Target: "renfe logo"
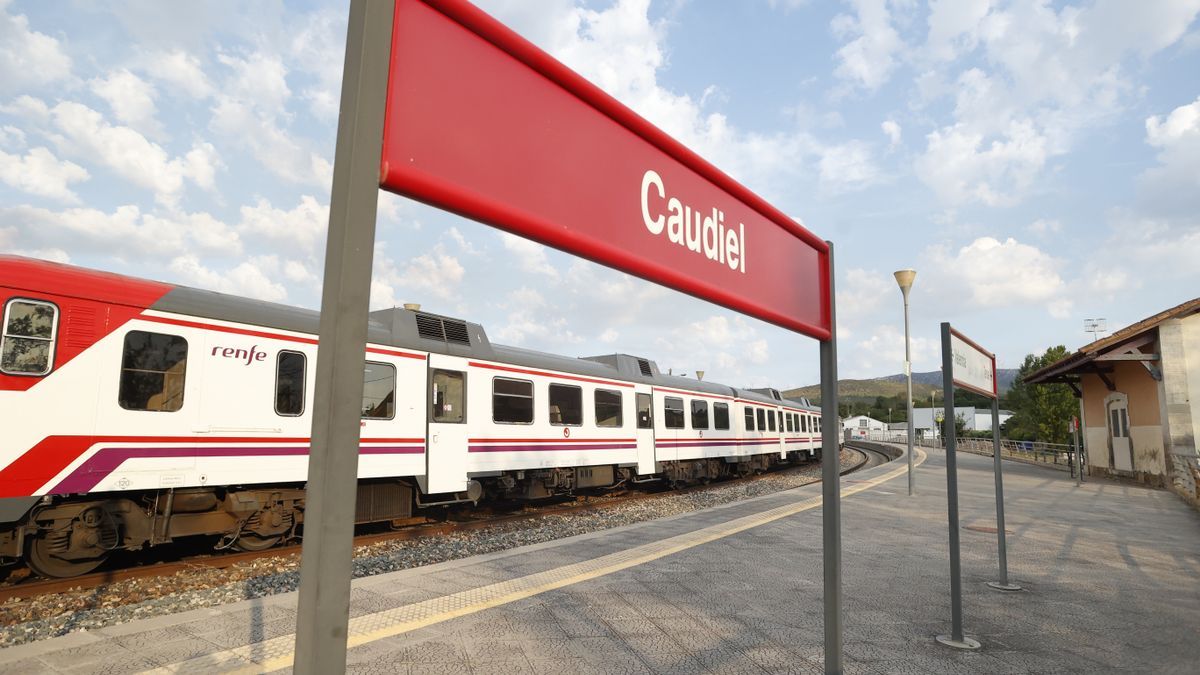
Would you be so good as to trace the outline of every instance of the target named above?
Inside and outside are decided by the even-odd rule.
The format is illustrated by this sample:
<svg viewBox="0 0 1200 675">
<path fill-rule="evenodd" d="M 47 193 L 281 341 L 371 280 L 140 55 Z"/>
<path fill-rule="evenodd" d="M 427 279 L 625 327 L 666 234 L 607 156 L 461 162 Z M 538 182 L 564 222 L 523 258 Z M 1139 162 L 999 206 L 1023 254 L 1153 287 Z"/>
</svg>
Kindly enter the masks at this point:
<svg viewBox="0 0 1200 675">
<path fill-rule="evenodd" d="M 746 254 L 744 224 L 738 222 L 738 230 L 726 229 L 724 223 L 724 213 L 713 206 L 710 214 L 701 215 L 701 211 L 685 205 L 676 197 L 667 198 L 665 185 L 660 175 L 655 170 L 647 170 L 644 174 L 641 185 L 641 206 L 644 223 L 651 234 L 658 235 L 666 230 L 670 241 L 686 247 L 692 251 L 704 254 L 709 260 L 728 265 L 730 269 L 745 274 L 745 260 Z M 652 218 L 651 197 L 652 187 L 659 200 L 666 199 L 666 206 L 669 216 L 664 214 L 660 204 L 654 211 L 658 216 Z"/>
<path fill-rule="evenodd" d="M 245 358 L 245 365 L 249 365 L 254 362 L 265 360 L 267 354 L 264 352 L 258 352 L 256 345 L 247 350 L 242 348 L 238 348 L 215 346 L 212 349 L 212 355 L 241 360 Z"/>
</svg>

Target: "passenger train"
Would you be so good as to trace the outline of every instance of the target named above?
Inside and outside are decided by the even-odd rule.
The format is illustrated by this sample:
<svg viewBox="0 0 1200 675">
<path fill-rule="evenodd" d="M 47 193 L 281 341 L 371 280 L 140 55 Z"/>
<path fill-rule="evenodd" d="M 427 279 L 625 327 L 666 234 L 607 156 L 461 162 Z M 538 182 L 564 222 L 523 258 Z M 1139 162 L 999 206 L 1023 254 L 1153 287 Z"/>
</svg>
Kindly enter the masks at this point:
<svg viewBox="0 0 1200 675">
<path fill-rule="evenodd" d="M 14 256 L 0 256 L 0 564 L 24 562 L 42 576 L 67 577 L 91 571 L 117 549 L 135 550 L 195 535 L 216 536 L 220 548 L 259 550 L 302 535 L 319 313 L 260 301 Z M 491 343 L 481 325 L 421 311 L 416 306 L 371 312 L 365 359 L 356 520 L 361 523 L 400 520 L 422 509 L 489 498 L 536 499 L 581 490 L 648 481 L 682 484 L 763 470 L 778 461 L 818 457 L 821 449 L 819 411 L 807 402 L 786 400 L 774 389 L 748 390 L 665 374 L 650 360 L 622 354 L 571 358 Z"/>
</svg>

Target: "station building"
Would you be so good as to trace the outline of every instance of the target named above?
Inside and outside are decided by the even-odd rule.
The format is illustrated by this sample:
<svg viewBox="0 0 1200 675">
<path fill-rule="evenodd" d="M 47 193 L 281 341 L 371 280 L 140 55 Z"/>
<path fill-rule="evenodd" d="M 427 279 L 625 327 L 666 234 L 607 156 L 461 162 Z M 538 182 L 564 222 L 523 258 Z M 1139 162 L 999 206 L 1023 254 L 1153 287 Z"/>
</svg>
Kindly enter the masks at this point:
<svg viewBox="0 0 1200 675">
<path fill-rule="evenodd" d="M 913 411 L 914 428 L 916 432 L 924 437 L 932 438 L 940 436 L 940 425 L 938 421 L 944 414 L 944 408 L 940 407 L 927 408 L 915 407 Z M 955 407 L 955 416 L 963 421 L 963 428 L 968 431 L 990 431 L 992 427 L 992 411 L 988 408 L 965 407 Z M 1001 426 L 1013 416 L 1013 412 L 1001 409 L 998 418 Z"/>
<path fill-rule="evenodd" d="M 1026 377 L 1026 383 L 1066 383 L 1080 400 L 1080 416 L 1087 464 L 1093 473 L 1137 479 L 1143 483 L 1174 488 L 1194 503 L 1198 502 L 1197 483 L 1200 479 L 1196 440 L 1200 432 L 1200 297 L 1143 320 L 1096 341 Z"/>
<path fill-rule="evenodd" d="M 873 433 L 877 435 L 887 430 L 887 425 L 886 423 L 864 415 L 857 415 L 842 420 L 842 426 L 843 432 L 850 431 L 851 437 L 862 438 L 871 437 Z"/>
</svg>

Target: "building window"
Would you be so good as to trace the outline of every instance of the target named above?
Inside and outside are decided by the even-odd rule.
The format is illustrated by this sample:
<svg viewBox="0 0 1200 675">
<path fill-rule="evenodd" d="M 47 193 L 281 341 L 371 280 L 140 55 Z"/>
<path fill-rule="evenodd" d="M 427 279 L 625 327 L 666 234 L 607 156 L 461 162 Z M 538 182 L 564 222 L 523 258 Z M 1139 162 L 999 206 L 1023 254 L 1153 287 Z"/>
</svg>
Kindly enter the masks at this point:
<svg viewBox="0 0 1200 675">
<path fill-rule="evenodd" d="M 303 353 L 292 351 L 280 351 L 277 358 L 277 366 L 275 396 L 275 412 L 282 416 L 299 416 L 303 414 L 305 402 L 306 357 Z"/>
<path fill-rule="evenodd" d="M 754 410 L 751 406 L 745 406 L 744 411 L 745 423 L 746 431 L 756 431 L 755 417 Z"/>
<path fill-rule="evenodd" d="M 550 423 L 554 425 L 577 426 L 582 424 L 582 391 L 580 387 L 557 384 L 550 384 L 549 389 L 549 401 Z"/>
<path fill-rule="evenodd" d="M 729 430 L 730 426 L 729 405 L 725 403 L 713 403 L 714 428 L 717 430 Z"/>
<path fill-rule="evenodd" d="M 596 425 L 600 427 L 623 427 L 622 402 L 622 397 L 620 392 L 612 390 L 597 389 L 594 393 L 594 398 Z"/>
<path fill-rule="evenodd" d="M 183 337 L 140 331 L 131 331 L 125 336 L 118 397 L 119 405 L 128 410 L 173 412 L 181 409 L 183 402 L 188 346 L 187 341 Z"/>
<path fill-rule="evenodd" d="M 653 429 L 652 408 L 652 395 L 639 392 L 636 396 L 637 408 L 637 427 L 640 429 Z"/>
<path fill-rule="evenodd" d="M 864 418 L 859 420 L 858 425 L 860 429 L 864 429 L 868 428 L 868 420 Z"/>
<path fill-rule="evenodd" d="M 362 400 L 362 419 L 393 419 L 395 412 L 395 367 L 389 364 L 367 361 L 364 365 L 364 384 Z"/>
<path fill-rule="evenodd" d="M 435 369 L 432 374 L 432 394 L 431 421 L 438 423 L 463 423 L 465 419 L 465 373 L 458 371 L 454 371 Z"/>
<path fill-rule="evenodd" d="M 493 381 L 493 421 L 500 423 L 525 424 L 532 423 L 534 414 L 534 404 L 533 383 L 529 381 L 497 377 Z"/>
<path fill-rule="evenodd" d="M 3 331 L 0 335 L 0 371 L 7 374 L 41 376 L 49 373 L 52 367 L 58 312 L 57 307 L 51 303 L 31 300 L 13 299 L 5 307 Z"/>
<path fill-rule="evenodd" d="M 674 397 L 664 397 L 664 424 L 666 428 L 679 429 L 684 428 L 684 414 L 683 399 Z"/>
</svg>

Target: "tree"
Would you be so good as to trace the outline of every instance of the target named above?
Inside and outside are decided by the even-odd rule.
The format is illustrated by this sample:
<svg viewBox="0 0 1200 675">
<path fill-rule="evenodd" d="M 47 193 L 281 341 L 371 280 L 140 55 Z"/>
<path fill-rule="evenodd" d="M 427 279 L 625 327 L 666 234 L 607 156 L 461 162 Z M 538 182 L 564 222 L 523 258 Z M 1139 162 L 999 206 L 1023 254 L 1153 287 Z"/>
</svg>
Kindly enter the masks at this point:
<svg viewBox="0 0 1200 675">
<path fill-rule="evenodd" d="M 1040 356 L 1030 354 L 1025 357 L 1012 387 L 1002 401 L 1002 405 L 1015 413 L 1006 425 L 1009 437 L 1018 440 L 1033 440 L 1054 443 L 1068 443 L 1068 421 L 1077 413 L 1078 403 L 1073 393 L 1066 384 L 1025 384 L 1025 378 L 1035 372 L 1066 357 L 1069 353 L 1065 346 L 1060 345 L 1050 348 Z"/>
</svg>

